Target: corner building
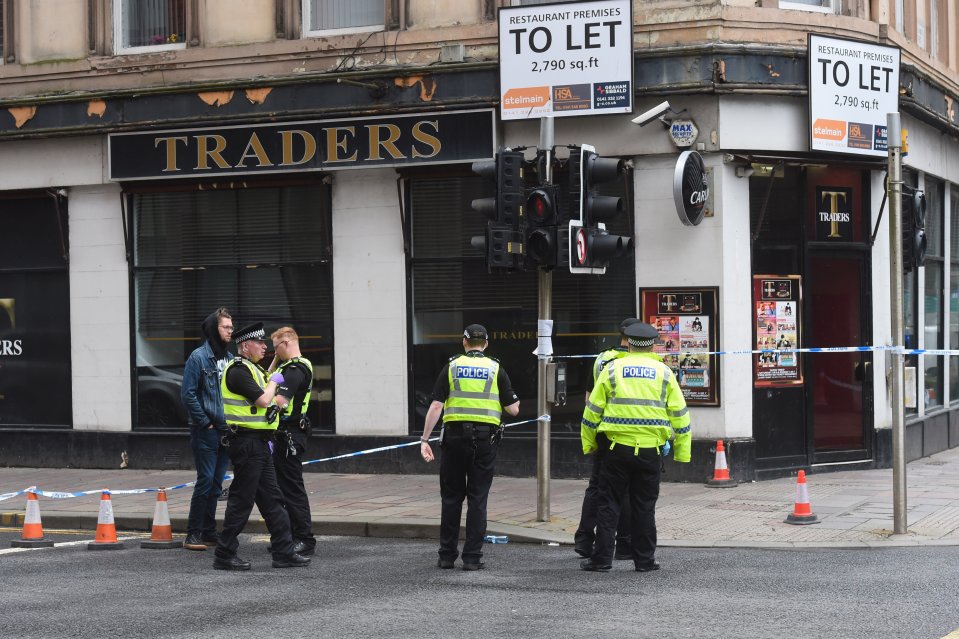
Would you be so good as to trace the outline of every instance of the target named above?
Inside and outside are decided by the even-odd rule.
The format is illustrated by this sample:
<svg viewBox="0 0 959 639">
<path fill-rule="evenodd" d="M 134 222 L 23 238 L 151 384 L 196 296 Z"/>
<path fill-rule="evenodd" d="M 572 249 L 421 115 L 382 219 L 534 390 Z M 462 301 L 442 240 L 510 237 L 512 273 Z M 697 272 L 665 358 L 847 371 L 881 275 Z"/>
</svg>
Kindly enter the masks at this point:
<svg viewBox="0 0 959 639">
<path fill-rule="evenodd" d="M 519 420 L 535 420 L 537 274 L 490 275 L 467 241 L 486 225 L 469 203 L 490 190 L 468 167 L 503 146 L 537 145 L 538 121 L 500 120 L 496 10 L 511 0 L 248 0 L 169 0 L 147 4 L 126 0 L 1 1 L 0 113 L 0 462 L 5 465 L 115 467 L 125 451 L 134 467 L 191 467 L 179 386 L 185 357 L 199 344 L 199 323 L 216 306 L 229 306 L 236 321 L 295 326 L 317 373 L 310 415 L 316 427 L 311 448 L 324 456 L 402 441 L 421 430 L 434 374 L 457 349 L 464 324 L 483 323 L 524 404 Z M 891 465 L 891 413 L 884 352 L 803 354 L 769 363 L 749 354 L 698 355 L 708 350 L 891 345 L 888 205 L 883 207 L 885 160 L 809 150 L 809 34 L 895 47 L 901 51 L 900 110 L 908 138 L 904 181 L 927 194 L 928 257 L 924 266 L 902 275 L 908 348 L 959 348 L 959 114 L 959 3 L 955 0 L 658 0 L 632 0 L 634 114 L 556 118 L 556 145 L 591 143 L 601 155 L 632 160 L 627 181 L 607 187 L 628 202 L 628 214 L 610 224 L 611 231 L 636 237 L 635 255 L 614 262 L 602 277 L 553 273 L 554 351 L 566 355 L 595 354 L 618 343 L 617 326 L 625 316 L 656 316 L 689 357 L 681 367 L 692 394 L 693 464 L 669 466 L 669 479 L 700 481 L 711 474 L 714 440 L 724 438 L 733 475 L 742 480 L 795 472 Z M 909 356 L 908 459 L 959 445 L 959 365 L 947 356 Z M 553 477 L 585 476 L 578 432 L 590 359 L 569 358 L 568 405 L 553 410 Z M 704 221 L 695 227 L 679 222 L 672 190 L 677 157 L 687 147 L 703 156 L 709 187 Z M 527 476 L 535 473 L 535 422 L 513 428 L 497 462 L 500 472 Z M 423 472 L 415 456 L 360 457 L 313 470 L 344 472 Z M 667 99 L 678 136 L 655 122 L 640 129 L 630 119 Z M 689 337 L 694 316 L 707 338 Z"/>
</svg>

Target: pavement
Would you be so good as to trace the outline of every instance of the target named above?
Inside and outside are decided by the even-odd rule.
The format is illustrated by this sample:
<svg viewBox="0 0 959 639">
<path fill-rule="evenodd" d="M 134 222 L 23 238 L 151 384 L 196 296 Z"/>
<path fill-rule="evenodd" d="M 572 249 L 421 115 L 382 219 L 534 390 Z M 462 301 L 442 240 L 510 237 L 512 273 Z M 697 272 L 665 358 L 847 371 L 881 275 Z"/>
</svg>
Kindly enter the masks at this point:
<svg viewBox="0 0 959 639">
<path fill-rule="evenodd" d="M 714 488 L 701 484 L 663 482 L 657 509 L 659 545 L 678 547 L 744 547 L 767 548 L 876 547 L 942 545 L 959 545 L 959 451 L 959 447 L 907 464 L 907 534 L 893 534 L 893 481 L 891 469 L 846 471 L 807 475 L 810 508 L 819 521 L 810 525 L 794 525 L 783 522 L 794 510 L 797 493 L 795 477 L 739 484 L 734 487 Z M 315 534 L 438 539 L 440 504 L 437 475 L 368 475 L 307 472 L 304 479 L 311 499 Z M 579 517 L 586 480 L 550 480 L 549 521 L 537 521 L 537 483 L 535 478 L 496 477 L 489 497 L 488 534 L 507 535 L 512 542 L 572 544 Z M 35 486 L 45 491 L 70 492 L 106 489 L 114 491 L 174 486 L 194 480 L 192 471 L 0 468 L 0 495 Z M 62 499 L 41 497 L 39 501 L 44 529 L 96 529 L 100 494 Z M 122 531 L 150 531 L 155 508 L 156 492 L 112 495 L 112 501 L 117 528 Z M 168 491 L 168 509 L 175 533 L 185 532 L 192 487 Z M 20 496 L 0 502 L 0 525 L 22 527 L 26 498 Z M 265 532 L 264 523 L 255 509 L 246 531 Z M 221 521 L 225 502 L 219 502 L 217 521 Z"/>
</svg>

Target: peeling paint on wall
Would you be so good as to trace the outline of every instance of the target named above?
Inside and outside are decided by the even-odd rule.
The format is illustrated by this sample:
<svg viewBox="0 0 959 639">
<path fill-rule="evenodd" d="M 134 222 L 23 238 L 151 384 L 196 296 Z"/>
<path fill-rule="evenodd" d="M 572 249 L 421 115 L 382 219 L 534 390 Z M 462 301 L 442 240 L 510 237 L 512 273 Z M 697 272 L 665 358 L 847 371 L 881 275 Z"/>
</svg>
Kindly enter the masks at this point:
<svg viewBox="0 0 959 639">
<path fill-rule="evenodd" d="M 265 88 L 247 89 L 245 91 L 246 98 L 253 104 L 263 104 L 268 95 L 272 92 L 272 88 L 264 87 Z"/>
<path fill-rule="evenodd" d="M 950 122 L 955 122 L 956 118 L 955 105 L 955 101 L 950 95 L 945 95 L 946 109 L 946 114 Z"/>
<path fill-rule="evenodd" d="M 10 107 L 8 110 L 14 118 L 16 128 L 19 129 L 34 117 L 37 110 L 37 106 L 25 106 L 23 107 Z"/>
<path fill-rule="evenodd" d="M 400 87 L 407 88 L 414 86 L 416 84 L 420 84 L 420 99 L 425 102 L 431 101 L 436 90 L 437 86 L 433 76 L 417 76 L 411 76 L 399 78 L 395 78 L 395 85 Z"/>
<path fill-rule="evenodd" d="M 95 115 L 102 118 L 106 110 L 106 105 L 105 101 L 101 100 L 92 100 L 88 103 L 87 112 L 87 116 L 91 117 Z"/>
<path fill-rule="evenodd" d="M 235 91 L 219 91 L 217 92 L 202 92 L 197 94 L 200 99 L 209 106 L 214 106 L 218 107 L 226 105 L 232 100 Z"/>
<path fill-rule="evenodd" d="M 779 72 L 775 71 L 772 64 L 766 64 L 765 66 L 770 76 L 771 77 L 775 78 L 780 77 L 781 74 Z"/>
</svg>

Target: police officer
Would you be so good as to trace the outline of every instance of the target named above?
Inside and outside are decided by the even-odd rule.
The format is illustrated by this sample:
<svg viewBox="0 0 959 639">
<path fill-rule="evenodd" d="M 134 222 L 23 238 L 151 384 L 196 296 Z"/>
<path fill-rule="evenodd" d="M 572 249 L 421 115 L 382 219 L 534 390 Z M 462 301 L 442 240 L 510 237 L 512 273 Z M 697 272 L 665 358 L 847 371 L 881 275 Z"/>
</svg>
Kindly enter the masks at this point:
<svg viewBox="0 0 959 639">
<path fill-rule="evenodd" d="M 283 382 L 279 385 L 275 401 L 280 408 L 277 442 L 273 451 L 273 460 L 279 487 L 283 495 L 283 502 L 291 522 L 294 553 L 304 556 L 312 556 L 315 551 L 316 541 L 312 531 L 312 519 L 308 495 L 304 485 L 302 457 L 306 450 L 310 427 L 309 419 L 306 414 L 310 399 L 313 379 L 312 362 L 301 356 L 297 331 L 290 327 L 283 327 L 270 334 L 276 356 L 270 371 L 274 368 L 283 376 Z"/>
<path fill-rule="evenodd" d="M 675 440 L 675 460 L 689 463 L 691 445 L 690 422 L 685 400 L 672 371 L 652 349 L 658 334 L 653 326 L 639 321 L 624 329 L 630 352 L 610 363 L 592 391 L 583 413 L 581 435 L 584 453 L 597 450 L 597 433 L 604 433 L 610 443 L 602 461 L 599 480 L 600 502 L 596 542 L 592 556 L 581 561 L 583 571 L 610 571 L 613 554 L 613 538 L 623 496 L 628 492 L 631 509 L 631 538 L 635 570 L 641 573 L 661 568 L 655 559 L 656 541 L 655 508 L 659 493 L 661 466 L 661 447 L 673 436 Z"/>
<path fill-rule="evenodd" d="M 421 455 L 427 463 L 435 459 L 428 439 L 442 412 L 443 428 L 441 435 L 442 458 L 440 465 L 440 483 L 442 504 L 438 568 L 451 569 L 458 555 L 458 542 L 463 500 L 467 500 L 466 534 L 462 552 L 463 569 L 470 571 L 484 568 L 482 547 L 486 530 L 487 501 L 493 478 L 496 449 L 501 434 L 501 415 L 504 410 L 513 417 L 519 413 L 519 399 L 513 390 L 508 376 L 496 360 L 483 354 L 488 345 L 488 332 L 480 324 L 471 324 L 465 328 L 462 342 L 465 354 L 452 357 L 437 378 L 433 391 L 433 400 L 427 412 L 421 444 Z"/>
<path fill-rule="evenodd" d="M 574 535 L 574 551 L 582 557 L 590 557 L 593 551 L 597 521 L 600 467 L 603 455 L 609 443 L 601 433 L 597 438 L 597 450 L 592 455 L 592 466 L 591 473 L 584 497 L 579 525 Z M 586 395 L 586 400 L 604 368 L 613 360 L 623 356 L 629 351 L 624 332 L 625 328 L 640 321 L 638 318 L 627 318 L 621 322 L 619 328 L 621 339 L 619 346 L 602 352 L 595 358 L 592 369 L 592 384 Z M 617 529 L 615 558 L 623 560 L 632 558 L 630 535 L 629 499 L 624 497 Z"/>
<path fill-rule="evenodd" d="M 237 557 L 238 537 L 247 523 L 255 502 L 271 534 L 273 567 L 280 568 L 307 566 L 311 560 L 294 553 L 289 518 L 281 503 L 283 497 L 278 487 L 271 453 L 276 427 L 274 400 L 278 387 L 284 380 L 282 374 L 274 373 L 267 382 L 264 372 L 257 364 L 265 354 L 265 332 L 262 323 L 256 323 L 239 331 L 234 338 L 240 356 L 229 363 L 223 374 L 221 385 L 226 423 L 231 432 L 229 439 L 229 455 L 234 468 L 234 477 L 230 490 L 221 534 L 215 551 L 214 568 L 225 570 L 250 570 L 250 563 Z"/>
</svg>

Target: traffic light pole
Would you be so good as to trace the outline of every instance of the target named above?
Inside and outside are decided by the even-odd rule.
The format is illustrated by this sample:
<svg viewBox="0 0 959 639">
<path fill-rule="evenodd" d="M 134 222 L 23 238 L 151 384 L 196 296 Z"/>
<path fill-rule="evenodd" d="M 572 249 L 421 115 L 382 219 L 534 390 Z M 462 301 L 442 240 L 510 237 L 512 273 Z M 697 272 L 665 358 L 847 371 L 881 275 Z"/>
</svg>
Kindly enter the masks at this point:
<svg viewBox="0 0 959 639">
<path fill-rule="evenodd" d="M 888 178 L 889 225 L 890 231 L 891 327 L 893 345 L 900 346 L 904 345 L 902 236 L 901 230 L 902 206 L 902 171 L 900 114 L 896 112 L 887 114 Z M 892 355 L 892 429 L 894 534 L 903 534 L 907 533 L 907 480 L 906 473 L 903 393 L 904 355 L 896 350 Z"/>
<path fill-rule="evenodd" d="M 537 429 L 537 521 L 544 522 L 550 521 L 550 443 L 551 439 L 550 414 L 546 394 L 547 367 L 550 357 L 542 354 L 538 356 L 537 377 L 537 413 L 540 417 Z M 543 324 L 543 320 L 551 320 L 552 292 L 552 272 L 539 267 L 538 272 L 538 330 Z M 552 184 L 552 151 L 554 144 L 554 118 L 544 116 L 540 121 L 540 138 L 539 149 L 545 152 L 544 184 Z"/>
</svg>

